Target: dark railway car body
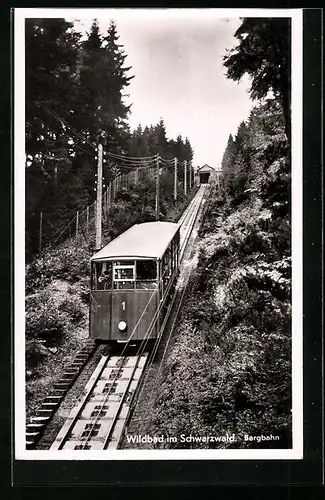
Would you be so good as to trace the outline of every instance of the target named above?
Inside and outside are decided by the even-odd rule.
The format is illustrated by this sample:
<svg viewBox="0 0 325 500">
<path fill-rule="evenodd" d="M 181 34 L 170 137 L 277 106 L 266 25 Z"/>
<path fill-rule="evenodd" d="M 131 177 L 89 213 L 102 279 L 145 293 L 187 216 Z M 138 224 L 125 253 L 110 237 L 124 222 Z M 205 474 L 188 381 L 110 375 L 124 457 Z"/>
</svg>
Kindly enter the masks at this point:
<svg viewBox="0 0 325 500">
<path fill-rule="evenodd" d="M 90 316 L 90 337 L 104 342 L 118 341 L 127 342 L 128 340 L 137 341 L 156 338 L 159 332 L 179 271 L 179 224 L 164 222 L 149 222 L 133 226 L 103 248 L 91 258 L 91 293 Z"/>
</svg>

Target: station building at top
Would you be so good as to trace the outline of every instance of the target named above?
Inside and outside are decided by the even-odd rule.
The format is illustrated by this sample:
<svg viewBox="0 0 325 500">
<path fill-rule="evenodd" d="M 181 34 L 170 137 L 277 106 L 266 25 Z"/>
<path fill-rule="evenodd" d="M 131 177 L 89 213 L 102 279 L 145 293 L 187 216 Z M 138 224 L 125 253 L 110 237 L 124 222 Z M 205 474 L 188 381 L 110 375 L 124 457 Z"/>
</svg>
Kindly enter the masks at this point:
<svg viewBox="0 0 325 500">
<path fill-rule="evenodd" d="M 207 164 L 205 164 L 202 166 L 197 168 L 196 170 L 194 179 L 196 184 L 209 184 L 218 182 L 220 177 L 221 172 L 215 169 Z"/>
</svg>

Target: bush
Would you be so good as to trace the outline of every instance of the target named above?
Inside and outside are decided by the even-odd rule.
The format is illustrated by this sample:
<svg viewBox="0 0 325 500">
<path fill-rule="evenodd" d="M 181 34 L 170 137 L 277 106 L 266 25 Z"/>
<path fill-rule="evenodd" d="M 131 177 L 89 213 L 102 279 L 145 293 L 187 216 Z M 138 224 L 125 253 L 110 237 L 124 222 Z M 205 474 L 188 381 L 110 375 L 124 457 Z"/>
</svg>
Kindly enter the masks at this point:
<svg viewBox="0 0 325 500">
<path fill-rule="evenodd" d="M 26 332 L 27 338 L 40 338 L 45 340 L 49 343 L 59 343 L 62 339 L 65 332 L 66 324 L 66 319 L 64 314 L 59 311 L 57 302 L 50 293 L 43 292 L 32 298 L 27 301 L 26 312 Z"/>
<path fill-rule="evenodd" d="M 64 246 L 48 251 L 45 255 L 38 257 L 27 267 L 26 278 L 26 292 L 31 293 L 36 290 L 44 287 L 56 279 L 66 280 L 72 282 L 78 281 L 81 277 L 89 274 L 89 261 L 90 255 L 87 247 L 74 245 Z"/>
<path fill-rule="evenodd" d="M 48 355 L 47 349 L 40 343 L 35 341 L 34 341 L 27 343 L 26 350 L 26 368 L 27 370 L 35 368 L 39 363 L 45 359 Z"/>
<path fill-rule="evenodd" d="M 75 290 L 73 295 L 64 299 L 64 300 L 59 306 L 59 310 L 67 314 L 71 322 L 75 324 L 82 320 L 86 316 L 87 312 L 87 308 L 85 306 L 82 302 L 81 298 L 77 294 Z"/>
</svg>

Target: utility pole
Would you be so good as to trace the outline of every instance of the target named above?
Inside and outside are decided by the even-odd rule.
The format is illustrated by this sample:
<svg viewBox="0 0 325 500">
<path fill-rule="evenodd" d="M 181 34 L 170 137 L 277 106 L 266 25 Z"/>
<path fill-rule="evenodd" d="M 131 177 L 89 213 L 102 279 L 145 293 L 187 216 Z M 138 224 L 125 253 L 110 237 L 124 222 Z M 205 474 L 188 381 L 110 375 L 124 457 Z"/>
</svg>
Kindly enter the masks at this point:
<svg viewBox="0 0 325 500">
<path fill-rule="evenodd" d="M 184 193 L 186 196 L 187 192 L 187 162 L 188 161 L 184 160 Z"/>
<path fill-rule="evenodd" d="M 96 248 L 98 251 L 101 247 L 102 233 L 102 183 L 103 161 L 103 147 L 100 143 L 98 146 L 98 152 L 97 175 L 97 191 L 96 214 Z"/>
<path fill-rule="evenodd" d="M 177 159 L 175 156 L 174 161 L 174 201 L 178 200 L 177 199 Z"/>
<path fill-rule="evenodd" d="M 191 159 L 188 163 L 189 173 L 189 190 L 191 190 L 192 186 L 192 164 Z"/>
<path fill-rule="evenodd" d="M 159 154 L 157 154 L 156 163 L 156 198 L 155 203 L 156 217 L 156 221 L 159 221 L 159 212 L 160 208 L 159 200 L 160 192 L 159 194 L 160 186 L 160 177 L 159 172 L 160 162 L 160 158 Z"/>
</svg>

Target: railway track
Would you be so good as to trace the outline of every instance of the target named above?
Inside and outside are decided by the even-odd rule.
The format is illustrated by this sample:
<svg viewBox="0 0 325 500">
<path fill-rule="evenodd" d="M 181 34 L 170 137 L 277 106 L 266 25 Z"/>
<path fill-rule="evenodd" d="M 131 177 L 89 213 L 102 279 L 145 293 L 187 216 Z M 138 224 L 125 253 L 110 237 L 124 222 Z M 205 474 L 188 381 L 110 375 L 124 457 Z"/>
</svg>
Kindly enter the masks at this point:
<svg viewBox="0 0 325 500">
<path fill-rule="evenodd" d="M 117 448 L 120 440 L 132 395 L 136 388 L 146 363 L 147 353 L 141 355 L 129 356 L 103 356 L 87 385 L 84 392 L 84 396 L 78 405 L 72 411 L 51 447 L 51 450 L 61 450 L 65 449 L 80 450 L 84 449 L 101 450 L 113 448 Z"/>
<path fill-rule="evenodd" d="M 162 333 L 173 305 L 173 300 L 170 305 L 158 339 L 151 353 L 144 352 L 145 344 L 139 352 L 134 355 L 124 353 L 120 356 L 102 356 L 83 392 L 83 396 L 76 407 L 72 411 L 51 446 L 51 450 L 94 450 L 117 449 L 123 439 L 124 424 L 128 421 L 130 408 L 134 406 L 135 397 L 139 391 L 142 377 L 148 365 L 152 363 L 160 341 Z M 207 186 L 201 186 L 197 193 L 179 220 L 180 228 L 180 260 L 182 261 L 184 253 L 200 208 L 207 190 Z"/>
<path fill-rule="evenodd" d="M 186 224 L 183 234 L 187 234 L 181 260 L 182 263 L 180 276 L 176 291 L 171 304 L 171 313 L 167 319 L 165 327 L 167 331 L 161 337 L 161 341 L 155 345 L 153 350 L 150 354 L 145 371 L 138 386 L 137 391 L 131 403 L 129 416 L 126 422 L 124 433 L 124 438 L 121 443 L 121 448 L 134 449 L 134 448 L 147 449 L 147 444 L 135 443 L 130 444 L 125 438 L 126 435 L 144 435 L 150 433 L 150 427 L 147 426 L 150 421 L 150 414 L 154 399 L 155 389 L 161 381 L 161 369 L 170 344 L 172 343 L 173 332 L 178 319 L 185 295 L 191 273 L 195 264 L 195 256 L 193 260 L 193 246 L 198 232 L 192 230 L 195 228 L 195 223 L 205 210 L 203 198 L 209 194 L 211 186 L 204 186 L 204 190 L 200 197 L 200 203 L 196 204 L 195 213 L 187 214 L 191 221 Z"/>
</svg>

